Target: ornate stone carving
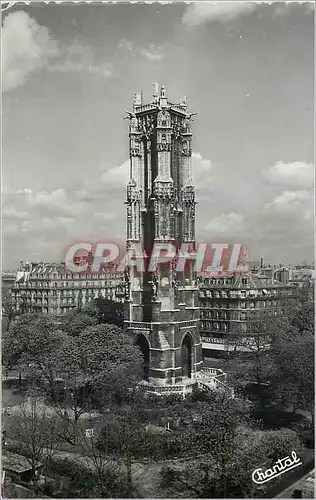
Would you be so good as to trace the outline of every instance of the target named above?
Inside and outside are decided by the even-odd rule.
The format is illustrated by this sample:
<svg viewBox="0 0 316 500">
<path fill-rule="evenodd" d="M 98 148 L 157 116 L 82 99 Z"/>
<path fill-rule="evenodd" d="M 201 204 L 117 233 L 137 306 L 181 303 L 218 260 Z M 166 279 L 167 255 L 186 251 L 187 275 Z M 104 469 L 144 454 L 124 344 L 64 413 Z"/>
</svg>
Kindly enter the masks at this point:
<svg viewBox="0 0 316 500">
<path fill-rule="evenodd" d="M 161 111 L 160 110 L 157 116 L 157 127 L 163 127 L 170 128 L 171 126 L 171 122 L 170 113 L 164 110 Z"/>
<path fill-rule="evenodd" d="M 181 195 L 182 202 L 183 202 L 187 205 L 191 205 L 195 206 L 195 194 L 194 187 L 192 186 L 188 186 L 182 190 L 182 197 Z"/>
<path fill-rule="evenodd" d="M 181 155 L 185 156 L 189 156 L 188 157 L 192 155 L 192 149 L 190 147 L 190 142 L 185 140 L 182 145 Z"/>
<path fill-rule="evenodd" d="M 171 144 L 167 143 L 158 143 L 157 146 L 157 151 L 160 152 L 165 151 L 170 152 L 171 150 Z"/>
<path fill-rule="evenodd" d="M 137 93 L 135 93 L 133 98 L 133 102 L 134 106 L 139 106 L 143 103 L 142 102 L 141 94 Z"/>
<path fill-rule="evenodd" d="M 154 300 L 156 300 L 158 295 L 159 283 L 159 282 L 158 278 L 156 274 L 154 274 L 151 282 L 152 290 L 153 301 Z"/>
<path fill-rule="evenodd" d="M 139 128 L 143 135 L 148 139 L 152 134 L 154 130 L 154 116 L 152 115 L 146 115 L 146 116 L 139 119 Z"/>
<path fill-rule="evenodd" d="M 176 117 L 173 118 L 172 128 L 173 134 L 176 139 L 182 136 L 183 130 L 183 120 L 180 119 Z"/>
<path fill-rule="evenodd" d="M 141 140 L 140 135 L 133 135 L 131 133 L 130 148 L 130 156 L 132 157 L 139 156 L 143 156 L 141 155 L 140 142 Z"/>
<path fill-rule="evenodd" d="M 154 82 L 153 85 L 153 103 L 157 104 L 159 99 L 159 86 L 158 82 Z"/>
<path fill-rule="evenodd" d="M 183 123 L 183 132 L 187 134 L 191 134 L 191 122 L 190 118 L 186 118 L 184 122 Z"/>
<path fill-rule="evenodd" d="M 132 157 L 141 156 L 140 151 L 140 145 L 136 143 L 135 142 L 132 146 L 131 144 L 130 152 L 130 156 Z"/>
<path fill-rule="evenodd" d="M 173 193 L 174 191 L 172 186 L 170 183 L 166 184 L 167 183 L 161 183 L 158 181 L 159 182 L 155 182 L 154 190 L 154 194 L 156 198 L 161 198 L 165 199 L 166 198 L 170 199 L 173 197 Z"/>
<path fill-rule="evenodd" d="M 127 267 L 124 272 L 125 282 L 125 298 L 129 298 L 130 294 L 130 284 L 131 286 L 130 275 L 129 268 Z"/>
<path fill-rule="evenodd" d="M 184 97 L 179 101 L 179 105 L 182 107 L 187 108 L 187 98 L 186 96 Z"/>
</svg>

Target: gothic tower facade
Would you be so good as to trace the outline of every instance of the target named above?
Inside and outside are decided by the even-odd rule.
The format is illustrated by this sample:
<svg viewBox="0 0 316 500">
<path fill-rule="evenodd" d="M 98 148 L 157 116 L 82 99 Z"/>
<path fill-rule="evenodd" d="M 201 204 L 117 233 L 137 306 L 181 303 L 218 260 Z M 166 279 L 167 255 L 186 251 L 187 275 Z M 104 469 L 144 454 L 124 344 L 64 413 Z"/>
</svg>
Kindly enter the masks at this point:
<svg viewBox="0 0 316 500">
<path fill-rule="evenodd" d="M 168 100 L 164 87 L 154 83 L 152 101 L 146 105 L 142 101 L 142 95 L 134 94 L 133 111 L 129 113 L 130 177 L 127 188 L 127 250 L 137 247 L 142 248 L 145 256 L 149 256 L 154 245 L 170 242 L 178 248 L 184 244 L 189 253 L 195 250 L 195 191 L 191 175 L 192 137 L 192 113 L 188 114 L 186 98 L 175 104 Z M 144 378 L 150 384 L 166 386 L 183 383 L 192 384 L 202 365 L 202 346 L 199 331 L 198 289 L 196 284 L 193 261 L 188 260 L 184 269 L 177 268 L 175 259 L 150 271 L 138 272 L 135 266 L 130 266 L 126 273 L 125 328 L 142 350 L 145 359 Z"/>
</svg>

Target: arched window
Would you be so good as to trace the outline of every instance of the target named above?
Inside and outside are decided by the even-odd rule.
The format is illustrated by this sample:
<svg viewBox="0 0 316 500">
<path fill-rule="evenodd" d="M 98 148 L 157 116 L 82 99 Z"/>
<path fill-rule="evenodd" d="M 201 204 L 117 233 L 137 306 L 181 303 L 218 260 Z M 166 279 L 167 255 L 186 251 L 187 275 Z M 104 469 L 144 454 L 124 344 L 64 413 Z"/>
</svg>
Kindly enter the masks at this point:
<svg viewBox="0 0 316 500">
<path fill-rule="evenodd" d="M 148 381 L 149 377 L 149 368 L 150 356 L 149 345 L 148 341 L 144 335 L 140 334 L 137 338 L 136 343 L 139 347 L 142 353 L 144 360 L 143 370 L 144 380 Z"/>
<path fill-rule="evenodd" d="M 192 374 L 192 340 L 191 335 L 187 333 L 184 337 L 182 342 L 181 349 L 181 358 L 182 376 L 185 377 L 191 378 Z"/>
</svg>

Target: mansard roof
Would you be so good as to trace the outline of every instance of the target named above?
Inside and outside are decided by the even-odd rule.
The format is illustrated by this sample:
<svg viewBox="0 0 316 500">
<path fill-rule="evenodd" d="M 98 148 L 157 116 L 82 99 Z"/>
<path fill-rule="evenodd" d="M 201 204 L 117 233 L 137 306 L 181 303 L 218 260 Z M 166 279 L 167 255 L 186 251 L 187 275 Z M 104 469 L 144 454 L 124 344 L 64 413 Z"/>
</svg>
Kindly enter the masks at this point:
<svg viewBox="0 0 316 500">
<path fill-rule="evenodd" d="M 245 289 L 289 288 L 290 286 L 292 289 L 292 285 L 287 285 L 267 276 L 263 275 L 253 274 L 249 273 L 245 274 L 224 273 L 220 275 L 208 278 L 200 278 L 200 287 L 209 288 Z M 245 284 L 245 277 L 248 280 Z"/>
</svg>

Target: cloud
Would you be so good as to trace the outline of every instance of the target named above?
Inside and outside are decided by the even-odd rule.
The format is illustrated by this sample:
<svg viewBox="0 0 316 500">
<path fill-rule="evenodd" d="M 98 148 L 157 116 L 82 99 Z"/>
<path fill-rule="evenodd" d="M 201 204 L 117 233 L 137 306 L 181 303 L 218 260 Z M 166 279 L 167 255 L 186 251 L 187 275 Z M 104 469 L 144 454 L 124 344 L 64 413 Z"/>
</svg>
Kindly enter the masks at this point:
<svg viewBox="0 0 316 500">
<path fill-rule="evenodd" d="M 121 39 L 118 44 L 118 48 L 128 52 L 129 53 L 134 56 L 140 56 L 145 58 L 151 61 L 158 61 L 162 59 L 165 55 L 163 46 L 156 45 L 151 43 L 145 46 L 141 46 L 130 40 L 125 39 Z"/>
<path fill-rule="evenodd" d="M 49 218 L 46 218 L 42 219 L 41 226 L 46 229 L 52 229 L 57 227 L 55 226 L 63 227 L 71 224 L 71 225 L 76 222 L 74 218 L 66 217 L 62 217 L 60 216 L 53 219 Z"/>
<path fill-rule="evenodd" d="M 241 213 L 232 212 L 230 213 L 224 213 L 216 216 L 208 222 L 204 229 L 204 230 L 214 236 L 225 235 L 233 236 L 243 230 L 244 226 L 244 217 Z"/>
<path fill-rule="evenodd" d="M 164 53 L 163 52 L 162 47 L 153 45 L 154 44 L 150 44 L 148 47 L 141 49 L 141 55 L 147 59 L 148 60 L 152 61 L 156 61 L 160 60 L 164 57 Z"/>
<path fill-rule="evenodd" d="M 107 79 L 115 77 L 117 74 L 110 62 L 104 62 L 100 63 L 95 60 L 95 54 L 91 48 L 83 44 L 74 41 L 71 45 L 64 47 L 60 57 L 55 63 L 50 65 L 47 69 L 54 72 L 68 73 L 73 72 L 79 72 L 83 71 L 90 74 L 100 75 Z"/>
<path fill-rule="evenodd" d="M 27 212 L 19 211 L 14 207 L 5 207 L 2 212 L 2 217 L 5 219 L 25 219 L 26 215 L 27 217 Z"/>
<path fill-rule="evenodd" d="M 314 165 L 299 161 L 287 163 L 281 162 L 283 161 L 278 161 L 276 164 L 268 168 L 263 171 L 263 176 L 272 184 L 301 188 L 312 188 L 314 181 Z"/>
<path fill-rule="evenodd" d="M 211 188 L 212 183 L 213 179 L 213 173 L 212 164 L 210 160 L 203 158 L 199 152 L 192 152 L 192 175 L 194 184 L 197 189 L 202 189 L 206 188 L 207 189 Z"/>
<path fill-rule="evenodd" d="M 3 90 L 6 91 L 16 88 L 24 84 L 29 75 L 35 71 L 47 67 L 51 59 L 55 57 L 58 53 L 58 44 L 51 36 L 47 28 L 40 25 L 24 11 L 17 11 L 8 15 L 4 18 L 2 33 L 2 62 Z"/>
<path fill-rule="evenodd" d="M 114 220 L 116 218 L 116 214 L 115 213 L 107 212 L 98 212 L 93 215 L 98 218 L 105 221 Z"/>
<path fill-rule="evenodd" d="M 3 191 L 4 201 L 3 219 L 6 259 L 10 258 L 10 262 L 18 262 L 22 259 L 37 260 L 60 259 L 65 245 L 77 238 L 85 238 L 89 237 L 102 238 L 124 237 L 126 224 L 126 209 L 124 204 L 129 173 L 129 158 L 115 166 L 105 163 L 95 170 L 95 175 L 90 174 L 90 183 L 77 184 L 73 189 L 56 189 L 36 191 L 29 189 L 14 190 L 4 187 Z M 242 242 L 249 248 L 250 260 L 263 254 L 267 261 L 277 262 L 281 261 L 294 262 L 310 255 L 313 247 L 313 199 L 311 187 L 290 189 L 285 185 L 271 196 L 271 190 L 260 190 L 253 192 L 253 199 L 249 190 L 243 190 L 244 184 L 237 185 L 234 180 L 227 186 L 227 171 L 224 166 L 218 166 L 195 151 L 192 155 L 193 178 L 197 191 L 197 237 L 222 238 Z M 283 182 L 283 168 L 277 168 L 271 172 L 278 172 Z M 293 177 L 286 168 L 286 182 Z M 243 204 L 244 199 L 250 196 L 250 202 Z M 305 162 L 293 162 L 303 166 Z M 300 172 L 305 169 L 297 168 Z"/>
<path fill-rule="evenodd" d="M 73 72 L 84 72 L 88 74 L 99 75 L 106 79 L 112 78 L 118 75 L 110 62 L 97 62 L 94 53 L 90 47 L 74 42 L 68 46 L 63 46 L 52 36 L 47 27 L 40 25 L 24 11 L 17 11 L 6 16 L 3 23 L 2 36 L 2 60 L 3 90 L 8 91 L 23 85 L 34 71 L 45 70 L 52 72 L 68 73 Z"/>
<path fill-rule="evenodd" d="M 199 2 L 192 4 L 190 4 L 182 19 L 183 24 L 187 26 L 197 26 L 203 23 L 215 21 L 225 22 L 244 14 L 249 14 L 259 5 L 255 2 L 227 2 L 221 1 L 216 3 L 206 2 Z"/>
<path fill-rule="evenodd" d="M 4 213 L 7 218 L 15 216 L 15 218 L 30 218 L 39 216 L 42 218 L 54 218 L 63 217 L 67 218 L 80 217 L 87 207 L 87 203 L 75 199 L 63 189 L 59 189 L 52 191 L 43 191 L 35 192 L 29 189 L 22 189 L 20 190 L 6 190 L 4 194 Z"/>
<path fill-rule="evenodd" d="M 310 220 L 312 218 L 313 208 L 313 197 L 310 191 L 304 190 L 298 190 L 296 191 L 285 191 L 280 195 L 276 196 L 273 201 L 265 205 L 264 212 L 271 213 L 288 217 L 303 218 L 306 220 Z"/>
<path fill-rule="evenodd" d="M 125 39 L 121 39 L 118 44 L 118 48 L 126 50 L 131 52 L 132 51 L 133 51 L 135 47 L 135 43 L 132 41 Z"/>
<path fill-rule="evenodd" d="M 121 164 L 110 168 L 101 175 L 101 182 L 109 188 L 119 188 L 126 187 L 129 178 L 129 174 L 130 160 L 126 160 Z"/>
<path fill-rule="evenodd" d="M 192 152 L 192 171 L 193 181 L 196 189 L 203 189 L 211 186 L 213 171 L 211 161 L 207 159 L 203 158 L 201 154 L 197 152 Z M 128 159 L 124 161 L 124 162 L 117 166 L 108 168 L 101 174 L 101 182 L 109 188 L 126 188 L 129 178 L 130 160 Z"/>
</svg>

